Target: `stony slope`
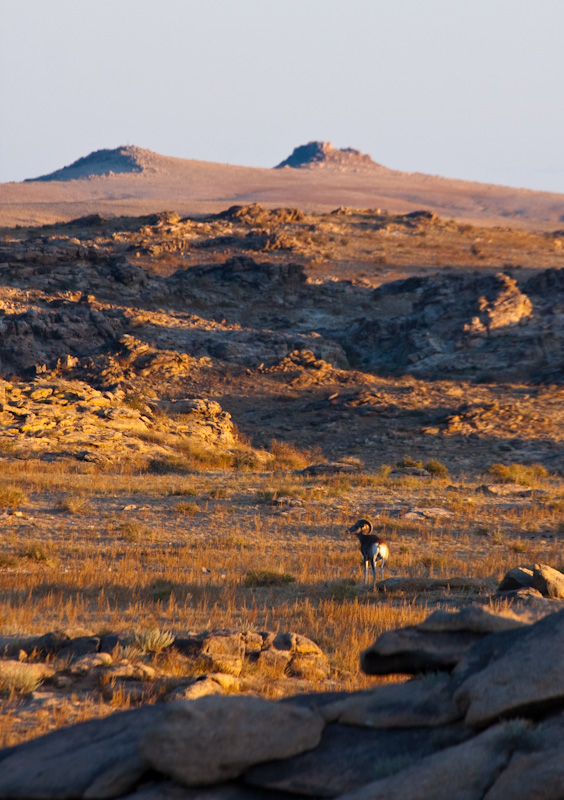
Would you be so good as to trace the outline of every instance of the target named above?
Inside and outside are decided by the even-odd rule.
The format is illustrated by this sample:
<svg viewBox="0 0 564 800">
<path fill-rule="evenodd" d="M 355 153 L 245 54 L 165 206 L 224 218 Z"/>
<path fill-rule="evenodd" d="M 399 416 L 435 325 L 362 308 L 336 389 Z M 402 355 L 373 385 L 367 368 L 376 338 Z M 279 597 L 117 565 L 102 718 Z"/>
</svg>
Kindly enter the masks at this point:
<svg viewBox="0 0 564 800">
<path fill-rule="evenodd" d="M 2 434 L 6 447 L 52 458 L 62 447 L 60 425 L 73 432 L 69 456 L 126 457 L 172 457 L 195 419 L 205 426 L 204 440 L 222 442 L 217 417 L 225 409 L 257 448 L 277 437 L 319 447 L 332 459 L 356 450 L 372 465 L 388 463 L 404 448 L 423 458 L 442 457 L 453 464 L 480 465 L 509 452 L 514 460 L 545 462 L 551 469 L 564 467 L 560 399 L 564 377 L 564 324 L 561 270 L 564 256 L 559 235 L 527 235 L 506 230 L 490 232 L 446 222 L 424 212 L 402 216 L 342 210 L 331 215 L 305 215 L 297 209 L 267 210 L 257 205 L 237 207 L 202 220 L 168 215 L 110 220 L 94 216 L 55 228 L 23 232 L 0 243 L 1 370 L 3 378 L 17 384 L 6 389 Z M 409 259 L 430 258 L 436 247 L 449 254 L 450 269 L 407 267 Z M 163 412 L 193 415 L 177 424 L 162 417 Z M 70 404 L 66 384 L 76 381 L 81 389 Z M 183 407 L 195 400 L 202 401 L 203 417 Z M 134 442 L 124 435 L 120 419 L 130 419 Z M 509 267 L 505 260 L 513 248 L 523 263 Z M 21 402 L 19 410 L 12 396 L 17 388 Z M 356 259 L 364 252 L 363 271 Z M 405 266 L 392 268 L 391 258 Z"/>
</svg>

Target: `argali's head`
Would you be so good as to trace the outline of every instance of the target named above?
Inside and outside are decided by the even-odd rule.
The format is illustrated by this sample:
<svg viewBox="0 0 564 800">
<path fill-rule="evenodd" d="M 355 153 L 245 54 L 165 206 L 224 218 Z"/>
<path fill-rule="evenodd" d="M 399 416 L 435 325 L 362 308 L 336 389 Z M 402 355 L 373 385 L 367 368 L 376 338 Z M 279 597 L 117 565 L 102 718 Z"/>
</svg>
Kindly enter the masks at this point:
<svg viewBox="0 0 564 800">
<path fill-rule="evenodd" d="M 356 521 L 347 531 L 348 534 L 361 535 L 367 535 L 371 533 L 373 528 L 372 523 L 367 518 L 363 518 Z"/>
</svg>

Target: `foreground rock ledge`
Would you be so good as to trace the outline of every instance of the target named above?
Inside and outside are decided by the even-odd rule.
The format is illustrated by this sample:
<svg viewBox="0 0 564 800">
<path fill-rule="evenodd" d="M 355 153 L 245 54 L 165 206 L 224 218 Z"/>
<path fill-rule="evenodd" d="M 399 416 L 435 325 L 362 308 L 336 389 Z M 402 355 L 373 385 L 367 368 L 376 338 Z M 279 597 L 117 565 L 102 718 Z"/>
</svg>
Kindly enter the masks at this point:
<svg viewBox="0 0 564 800">
<path fill-rule="evenodd" d="M 371 649 L 377 659 L 379 650 L 386 650 L 385 658 L 414 641 L 424 650 L 425 637 L 429 637 L 431 651 L 437 653 L 436 636 L 444 636 L 449 670 L 398 683 L 381 685 L 362 692 L 302 694 L 275 703 L 250 696 L 208 696 L 196 700 L 146 706 L 64 729 L 0 752 L 0 797 L 4 800 L 112 800 L 247 800 L 338 797 L 342 800 L 506 800 L 562 800 L 564 781 L 564 609 L 546 613 L 540 619 L 531 611 L 498 613 L 485 607 L 471 606 L 454 613 L 437 611 L 417 627 L 384 634 Z M 400 650 L 393 656 L 401 667 Z M 447 647 L 449 636 L 458 644 Z M 460 634 L 468 635 L 460 648 Z M 556 600 L 550 609 L 562 609 Z"/>
</svg>

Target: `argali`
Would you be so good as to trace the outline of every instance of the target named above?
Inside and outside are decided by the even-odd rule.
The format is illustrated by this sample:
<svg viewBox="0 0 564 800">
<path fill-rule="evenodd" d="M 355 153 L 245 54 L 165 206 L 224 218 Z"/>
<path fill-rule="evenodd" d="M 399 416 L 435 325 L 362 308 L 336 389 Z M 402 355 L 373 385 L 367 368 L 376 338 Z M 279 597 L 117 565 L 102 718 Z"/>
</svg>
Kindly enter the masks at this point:
<svg viewBox="0 0 564 800">
<path fill-rule="evenodd" d="M 371 521 L 365 518 L 357 520 L 348 530 L 347 533 L 356 535 L 360 543 L 360 547 L 364 563 L 364 585 L 366 586 L 368 582 L 368 572 L 369 564 L 371 565 L 373 576 L 373 589 L 376 581 L 376 565 L 380 561 L 381 571 L 381 576 L 383 579 L 384 568 L 389 556 L 389 549 L 387 543 L 378 536 L 372 533 L 373 527 Z"/>
</svg>

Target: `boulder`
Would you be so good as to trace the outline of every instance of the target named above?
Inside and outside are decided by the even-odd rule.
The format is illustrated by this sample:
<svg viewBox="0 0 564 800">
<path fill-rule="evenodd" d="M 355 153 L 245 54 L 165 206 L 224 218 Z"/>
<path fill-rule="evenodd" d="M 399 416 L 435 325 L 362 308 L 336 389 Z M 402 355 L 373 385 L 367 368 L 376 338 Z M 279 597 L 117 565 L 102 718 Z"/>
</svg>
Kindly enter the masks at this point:
<svg viewBox="0 0 564 800">
<path fill-rule="evenodd" d="M 322 717 L 311 710 L 291 705 L 274 704 L 259 698 L 244 696 L 220 697 L 210 696 L 189 702 L 181 701 L 167 705 L 164 717 L 155 725 L 145 731 L 141 739 L 141 752 L 154 769 L 188 786 L 218 783 L 238 776 L 254 764 L 275 759 L 285 759 L 316 747 L 319 743 L 324 725 Z"/>
<path fill-rule="evenodd" d="M 505 575 L 498 587 L 498 591 L 505 591 L 519 589 L 523 587 L 533 587 L 533 572 L 530 568 L 520 566 L 510 569 Z"/>
<path fill-rule="evenodd" d="M 132 789 L 146 765 L 138 750 L 138 738 L 147 728 L 152 729 L 165 712 L 164 706 L 147 706 L 141 708 L 114 714 L 104 719 L 93 720 L 60 730 L 25 743 L 8 751 L 0 751 L 0 798 L 36 800 L 69 800 L 86 796 L 91 786 L 103 783 L 117 787 L 116 793 L 95 794 L 97 798 L 118 796 Z"/>
<path fill-rule="evenodd" d="M 482 800 L 488 789 L 509 760 L 512 748 L 511 723 L 498 725 L 467 741 L 418 760 L 413 759 L 411 753 L 405 757 L 405 766 L 389 764 L 389 770 L 395 773 L 363 786 L 355 791 L 349 791 L 339 796 L 339 800 L 421 800 Z"/>
<path fill-rule="evenodd" d="M 502 717 L 539 714 L 544 709 L 564 702 L 564 617 L 564 610 L 549 615 L 528 627 L 486 637 L 481 648 L 470 654 L 466 666 L 468 675 L 455 694 L 455 700 L 465 715 L 466 724 L 477 727 L 483 727 Z"/>
<path fill-rule="evenodd" d="M 557 570 L 547 565 L 535 564 L 532 577 L 532 586 L 544 596 L 553 599 L 564 599 L 564 574 Z"/>
<path fill-rule="evenodd" d="M 328 718 L 333 718 L 341 724 L 372 728 L 390 728 L 433 727 L 449 724 L 462 717 L 453 700 L 453 682 L 449 674 L 435 673 L 422 679 L 412 680 L 402 683 L 392 683 L 378 686 L 368 692 L 356 693 L 328 705 L 322 712 Z"/>
<path fill-rule="evenodd" d="M 442 728 L 378 729 L 369 730 L 338 724 L 328 724 L 325 730 L 320 744 L 316 749 L 281 762 L 274 762 L 256 766 L 245 773 L 245 780 L 254 786 L 316 797 L 332 797 L 358 789 L 374 780 L 391 768 L 400 769 L 410 763 L 449 746 L 453 741 L 458 742 L 465 734 L 460 726 L 446 726 Z"/>
<path fill-rule="evenodd" d="M 553 800 L 562 796 L 562 788 L 564 784 L 564 716 L 559 716 L 534 728 L 524 726 L 520 737 L 515 739 L 515 752 L 507 767 L 503 770 L 485 796 L 484 800 L 506 800 L 506 798 L 531 798 L 531 800 Z"/>
</svg>

